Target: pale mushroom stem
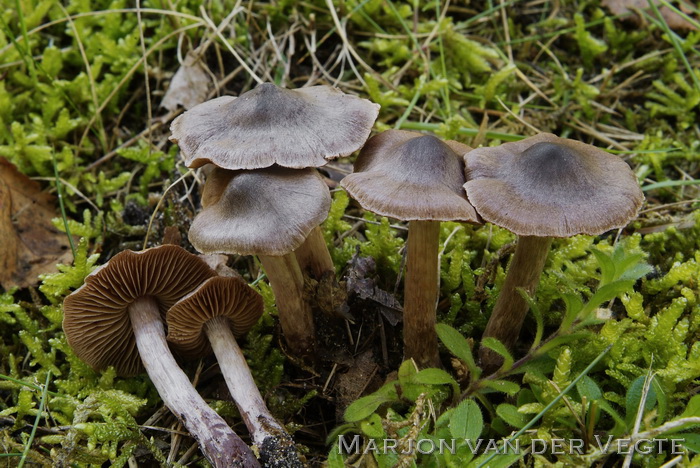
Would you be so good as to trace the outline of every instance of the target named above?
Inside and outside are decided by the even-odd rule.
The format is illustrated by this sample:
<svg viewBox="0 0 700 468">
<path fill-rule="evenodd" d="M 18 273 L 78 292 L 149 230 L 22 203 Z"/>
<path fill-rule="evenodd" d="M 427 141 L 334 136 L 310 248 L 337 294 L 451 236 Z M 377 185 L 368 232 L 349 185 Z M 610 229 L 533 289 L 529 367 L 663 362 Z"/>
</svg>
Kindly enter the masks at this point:
<svg viewBox="0 0 700 468">
<path fill-rule="evenodd" d="M 280 323 L 288 347 L 293 354 L 302 358 L 313 358 L 315 337 L 313 317 L 310 305 L 304 298 L 304 281 L 302 273 L 294 253 L 289 253 L 283 256 L 268 256 L 258 255 L 273 290 L 276 301 Z"/>
<path fill-rule="evenodd" d="M 303 244 L 295 250 L 295 254 L 300 267 L 304 271 L 309 270 L 316 279 L 320 279 L 326 272 L 330 272 L 335 273 L 334 264 L 321 230 L 319 226 L 316 226 L 307 237 Z"/>
<path fill-rule="evenodd" d="M 232 333 L 227 319 L 221 315 L 207 321 L 204 328 L 230 392 L 249 431 L 254 442 L 258 447 L 263 466 L 273 468 L 290 468 L 303 466 L 297 455 L 292 439 L 282 426 L 278 423 L 270 413 L 253 379 L 246 361 Z"/>
<path fill-rule="evenodd" d="M 518 337 L 529 307 L 516 288 L 523 288 L 531 297 L 535 293 L 543 270 L 552 241 L 551 237 L 520 236 L 503 285 L 484 333 L 483 337 L 493 337 L 502 342 L 508 349 L 512 349 Z M 503 361 L 502 357 L 488 348 L 482 347 L 479 352 L 482 367 L 488 371 L 495 371 Z"/>
<path fill-rule="evenodd" d="M 413 358 L 420 368 L 439 366 L 439 360 L 436 334 L 435 330 L 436 318 L 436 305 L 438 294 L 438 257 L 440 222 L 436 221 L 409 221 L 406 273 L 404 300 L 404 359 Z"/>
<path fill-rule="evenodd" d="M 161 317 L 156 301 L 149 296 L 138 299 L 129 306 L 129 315 L 140 356 L 148 374 L 165 404 L 197 441 L 204 455 L 214 467 L 236 467 L 247 468 L 260 466 L 251 450 L 214 410 L 210 408 L 194 388 L 184 372 L 179 368 L 168 347 Z"/>
</svg>

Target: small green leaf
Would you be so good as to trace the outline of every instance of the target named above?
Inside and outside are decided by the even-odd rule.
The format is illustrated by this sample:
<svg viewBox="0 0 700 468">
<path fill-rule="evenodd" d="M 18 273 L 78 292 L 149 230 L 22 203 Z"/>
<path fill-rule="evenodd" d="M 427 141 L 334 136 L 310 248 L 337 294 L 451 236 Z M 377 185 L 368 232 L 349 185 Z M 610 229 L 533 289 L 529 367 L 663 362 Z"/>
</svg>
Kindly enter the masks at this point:
<svg viewBox="0 0 700 468">
<path fill-rule="evenodd" d="M 583 304 L 579 296 L 574 294 L 565 294 L 561 297 L 564 301 L 566 310 L 564 318 L 560 327 L 560 331 L 568 331 L 571 326 L 575 320 L 579 315 L 582 308 L 583 308 Z"/>
<path fill-rule="evenodd" d="M 349 422 L 354 422 L 359 421 L 371 415 L 378 407 L 392 400 L 387 397 L 382 395 L 377 395 L 373 394 L 360 398 L 351 404 L 346 410 L 344 416 L 345 420 Z"/>
<path fill-rule="evenodd" d="M 504 393 L 508 395 L 515 395 L 520 391 L 520 387 L 517 383 L 509 381 L 503 380 L 484 380 L 483 385 L 494 390 Z"/>
<path fill-rule="evenodd" d="M 523 414 L 537 414 L 541 412 L 544 408 L 544 404 L 537 402 L 527 403 L 518 407 L 518 411 Z"/>
<path fill-rule="evenodd" d="M 651 265 L 644 263 L 640 263 L 628 269 L 620 276 L 619 280 L 631 280 L 635 281 L 643 277 L 653 271 L 653 267 Z"/>
<path fill-rule="evenodd" d="M 658 417 L 657 421 L 661 423 L 665 421 L 668 407 L 668 397 L 657 378 L 653 378 L 651 384 L 652 384 L 652 388 L 655 392 L 658 404 Z"/>
<path fill-rule="evenodd" d="M 440 369 L 434 368 L 427 368 L 416 373 L 413 377 L 413 381 L 423 384 L 436 385 L 448 384 L 453 385 L 457 384 L 454 378 L 448 373 Z"/>
<path fill-rule="evenodd" d="M 528 418 L 522 413 L 518 412 L 518 408 L 511 404 L 503 403 L 496 408 L 496 412 L 498 416 L 502 418 L 505 422 L 514 427 L 518 428 L 522 428 L 528 422 Z"/>
<path fill-rule="evenodd" d="M 399 368 L 398 372 L 398 376 L 399 382 L 402 388 L 409 384 L 415 383 L 414 377 L 418 371 L 413 363 L 410 359 L 403 362 Z"/>
<path fill-rule="evenodd" d="M 438 323 L 435 328 L 440 341 L 448 348 L 448 350 L 458 358 L 465 362 L 470 372 L 471 381 L 477 380 L 482 371 L 477 367 L 468 341 L 455 329 L 446 324 Z"/>
<path fill-rule="evenodd" d="M 689 401 L 685 409 L 679 418 L 700 417 L 700 393 L 692 397 Z"/>
<path fill-rule="evenodd" d="M 639 409 L 640 403 L 642 397 L 645 380 L 645 376 L 640 376 L 633 381 L 628 390 L 626 396 L 626 420 L 629 426 L 635 418 Z M 644 405 L 643 412 L 645 413 L 653 409 L 657 401 L 656 392 L 653 385 L 649 387 L 649 390 Z"/>
<path fill-rule="evenodd" d="M 519 453 L 515 453 L 499 454 L 491 459 L 487 462 L 486 460 L 493 455 L 493 452 L 488 452 L 480 456 L 467 465 L 470 468 L 508 468 L 525 455 L 526 451 L 520 449 Z M 498 450 L 501 450 L 500 446 Z"/>
<path fill-rule="evenodd" d="M 607 253 L 603 252 L 598 249 L 591 249 L 591 251 L 594 255 L 600 265 L 601 273 L 600 286 L 607 284 L 614 280 L 615 276 L 616 268 L 615 263 L 611 257 Z"/>
<path fill-rule="evenodd" d="M 385 385 L 372 394 L 358 399 L 348 406 L 345 412 L 344 417 L 347 422 L 355 422 L 366 418 L 376 411 L 382 404 L 399 400 L 396 388 L 397 381 L 393 381 Z"/>
<path fill-rule="evenodd" d="M 540 356 L 557 347 L 563 344 L 569 343 L 578 339 L 590 337 L 590 332 L 576 332 L 578 333 L 573 333 L 556 337 L 542 345 L 537 351 L 537 355 Z"/>
<path fill-rule="evenodd" d="M 412 360 L 407 360 L 402 363 L 398 371 L 398 377 L 403 397 L 409 400 L 415 400 L 423 393 L 429 392 L 430 388 L 417 382 L 415 378 L 418 372 L 414 363 Z"/>
<path fill-rule="evenodd" d="M 327 464 L 328 468 L 344 468 L 345 466 L 344 460 L 339 447 L 337 443 L 332 446 L 332 447 L 328 455 Z"/>
<path fill-rule="evenodd" d="M 483 429 L 483 417 L 479 407 L 472 399 L 468 399 L 461 402 L 455 409 L 450 419 L 449 426 L 450 432 L 453 438 L 475 440 L 479 437 Z"/>
<path fill-rule="evenodd" d="M 428 368 L 418 372 L 418 373 L 413 376 L 414 381 L 421 384 L 434 385 L 443 385 L 447 384 L 451 386 L 454 396 L 459 395 L 460 391 L 459 385 L 455 379 L 448 373 L 440 369 L 434 368 Z"/>
<path fill-rule="evenodd" d="M 691 451 L 696 453 L 700 453 L 700 434 L 696 433 L 679 433 L 674 435 L 673 439 L 681 439 L 681 445 Z"/>
<path fill-rule="evenodd" d="M 365 435 L 371 438 L 378 438 L 380 439 L 385 437 L 385 432 L 382 425 L 382 419 L 378 414 L 374 413 L 368 418 L 360 423 L 360 428 Z"/>
<path fill-rule="evenodd" d="M 514 360 L 512 356 L 508 350 L 505 345 L 495 338 L 491 337 L 487 337 L 482 340 L 481 345 L 492 350 L 504 358 L 504 361 L 501 367 L 501 370 L 505 371 L 509 370 L 512 366 Z"/>
<path fill-rule="evenodd" d="M 589 401 L 593 401 L 598 400 L 603 398 L 602 392 L 596 382 L 588 376 L 584 376 L 582 379 L 577 382 L 576 387 L 578 392 L 581 397 L 586 397 Z"/>
<path fill-rule="evenodd" d="M 609 301 L 614 298 L 623 293 L 630 292 L 635 282 L 631 280 L 618 280 L 600 287 L 581 310 L 578 317 L 581 320 L 586 320 L 595 310 L 598 307 L 603 303 Z"/>
</svg>

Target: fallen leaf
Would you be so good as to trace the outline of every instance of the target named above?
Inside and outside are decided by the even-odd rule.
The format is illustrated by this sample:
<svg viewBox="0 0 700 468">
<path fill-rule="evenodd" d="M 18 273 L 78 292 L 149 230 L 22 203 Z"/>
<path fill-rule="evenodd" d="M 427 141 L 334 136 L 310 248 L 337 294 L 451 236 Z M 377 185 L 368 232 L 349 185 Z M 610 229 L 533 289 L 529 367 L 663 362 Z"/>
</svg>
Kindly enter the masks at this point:
<svg viewBox="0 0 700 468">
<path fill-rule="evenodd" d="M 178 226 L 167 226 L 164 230 L 162 244 L 170 244 L 180 246 L 181 242 L 181 235 Z"/>
<path fill-rule="evenodd" d="M 201 64 L 201 59 L 196 50 L 187 53 L 183 63 L 173 77 L 160 105 L 170 111 L 175 111 L 179 105 L 188 110 L 206 100 L 211 84 L 211 79 Z"/>
<path fill-rule="evenodd" d="M 392 326 L 396 326 L 402 319 L 403 308 L 401 304 L 394 295 L 378 287 L 374 278 L 376 267 L 373 257 L 360 257 L 357 251 L 348 263 L 349 267 L 346 274 L 346 285 L 348 294 L 356 295 L 359 299 L 372 301 L 379 304 L 379 309 L 384 317 Z"/>
<path fill-rule="evenodd" d="M 51 224 L 51 219 L 57 216 L 53 196 L 41 190 L 41 186 L 21 173 L 6 159 L 0 157 L 0 240 L 0 285 L 6 290 L 15 287 L 28 287 L 36 284 L 39 274 L 56 272 L 56 263 L 72 263 L 72 258 L 68 238 Z"/>
<path fill-rule="evenodd" d="M 235 270 L 227 265 L 229 259 L 227 255 L 221 254 L 200 254 L 199 257 L 212 269 L 217 272 L 219 276 L 227 277 L 231 277 L 242 278 L 242 276 Z"/>
<path fill-rule="evenodd" d="M 653 15 L 653 10 L 651 10 L 648 0 L 603 0 L 602 5 L 606 7 L 615 15 L 625 15 L 629 13 L 635 13 L 640 10 L 649 13 Z M 660 0 L 654 0 L 655 5 L 657 5 L 659 12 L 671 29 L 680 30 L 696 30 L 697 28 L 692 23 L 666 6 L 659 6 Z M 689 4 L 683 2 L 679 2 L 678 8 L 690 17 L 692 10 Z M 624 18 L 634 22 L 637 24 L 641 24 L 641 17 L 637 13 Z"/>
</svg>

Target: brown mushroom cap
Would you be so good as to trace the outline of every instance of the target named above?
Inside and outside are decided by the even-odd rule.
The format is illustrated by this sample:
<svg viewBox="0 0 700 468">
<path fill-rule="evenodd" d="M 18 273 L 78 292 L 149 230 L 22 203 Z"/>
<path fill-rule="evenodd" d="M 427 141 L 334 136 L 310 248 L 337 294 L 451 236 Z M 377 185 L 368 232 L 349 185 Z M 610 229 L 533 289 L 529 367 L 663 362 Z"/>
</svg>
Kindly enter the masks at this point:
<svg viewBox="0 0 700 468">
<path fill-rule="evenodd" d="M 207 178 L 202 197 L 203 209 L 194 219 L 189 232 L 189 240 L 202 253 L 236 253 L 244 255 L 259 255 L 280 256 L 291 252 L 301 245 L 314 227 L 322 223 L 327 217 L 331 201 L 329 190 L 315 169 L 294 170 L 275 166 L 271 168 L 248 171 L 229 171 L 217 168 Z"/>
<path fill-rule="evenodd" d="M 612 229 L 622 227 L 636 216 L 644 198 L 636 178 L 628 165 L 619 158 L 591 145 L 545 133 L 516 142 L 508 143 L 495 147 L 478 148 L 466 154 L 465 163 L 467 197 L 484 219 L 520 235 L 550 237 L 567 237 L 579 234 L 597 235 Z"/>
<path fill-rule="evenodd" d="M 329 86 L 316 86 L 292 90 L 281 88 L 269 83 L 264 83 L 236 98 L 225 96 L 198 105 L 177 118 L 171 125 L 171 140 L 178 144 L 189 167 L 198 167 L 210 162 L 221 168 L 233 170 L 265 168 L 274 164 L 291 168 L 319 167 L 325 165 L 329 159 L 348 155 L 360 148 L 368 137 L 378 113 L 379 106 L 365 99 L 346 94 Z"/>
<path fill-rule="evenodd" d="M 341 186 L 366 209 L 375 213 L 404 220 L 423 220 L 479 222 L 478 215 L 465 196 L 462 155 L 472 148 L 455 141 L 444 142 L 434 136 L 402 130 L 388 130 L 371 138 L 363 148 L 355 163 L 354 173 L 345 177 L 341 182 Z"/>
<path fill-rule="evenodd" d="M 64 302 L 64 315 L 63 326 L 68 342 L 78 357 L 98 371 L 114 365 L 118 374 L 126 376 L 135 375 L 144 371 L 136 344 L 128 311 L 129 306 L 139 297 L 150 296 L 155 299 L 163 316 L 170 307 L 208 278 L 215 276 L 215 272 L 196 256 L 175 245 L 164 245 L 140 252 L 124 251 L 114 256 L 109 262 L 86 277 L 85 284 L 68 296 Z"/>
<path fill-rule="evenodd" d="M 230 277 L 215 277 L 205 281 L 201 286 L 178 302 L 167 311 L 166 318 L 168 329 L 168 341 L 174 344 L 177 351 L 191 357 L 200 357 L 211 353 L 211 347 L 204 331 L 204 326 L 207 321 L 216 317 L 223 316 L 227 318 L 233 333 L 236 337 L 242 336 L 252 328 L 261 316 L 263 312 L 263 303 L 262 296 L 241 279 Z"/>
</svg>

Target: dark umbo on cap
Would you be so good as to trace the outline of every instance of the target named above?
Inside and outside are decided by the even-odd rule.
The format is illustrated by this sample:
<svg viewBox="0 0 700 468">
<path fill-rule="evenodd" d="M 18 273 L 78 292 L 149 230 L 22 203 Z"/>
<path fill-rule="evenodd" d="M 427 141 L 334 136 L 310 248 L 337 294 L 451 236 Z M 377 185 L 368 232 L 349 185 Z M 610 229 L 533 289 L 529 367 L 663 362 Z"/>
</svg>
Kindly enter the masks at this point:
<svg viewBox="0 0 700 468">
<path fill-rule="evenodd" d="M 364 144 L 378 115 L 379 105 L 368 100 L 344 93 L 330 86 L 315 86 L 291 90 L 278 87 L 270 83 L 264 83 L 238 97 L 224 96 L 198 105 L 174 120 L 171 126 L 171 140 L 178 144 L 185 158 L 186 166 L 196 168 L 208 163 L 230 170 L 266 168 L 274 164 L 291 168 L 319 167 L 324 165 L 331 159 L 351 154 Z"/>
<path fill-rule="evenodd" d="M 519 235 L 549 237 L 567 237 L 579 234 L 597 235 L 612 229 L 622 227 L 635 217 L 644 200 L 643 195 L 636 178 L 628 165 L 622 160 L 594 146 L 573 140 L 560 138 L 552 134 L 543 133 L 526 139 L 493 147 L 478 148 L 465 155 L 466 188 L 467 197 L 484 220 L 503 227 Z"/>
<path fill-rule="evenodd" d="M 388 130 L 371 138 L 363 148 L 355 163 L 354 172 L 343 179 L 340 184 L 364 208 L 380 215 L 405 220 L 422 220 L 480 222 L 478 215 L 466 198 L 463 187 L 464 180 L 462 155 L 472 148 L 455 141 L 444 142 L 434 136 L 400 130 Z"/>
<path fill-rule="evenodd" d="M 216 168 L 207 178 L 202 197 L 203 210 L 195 217 L 189 232 L 189 239 L 197 250 L 204 253 L 235 253 L 243 255 L 258 255 L 281 256 L 293 251 L 301 245 L 314 227 L 322 223 L 327 217 L 331 201 L 328 188 L 314 169 L 294 170 L 275 166 L 270 168 L 250 171 L 229 171 Z"/>
</svg>

